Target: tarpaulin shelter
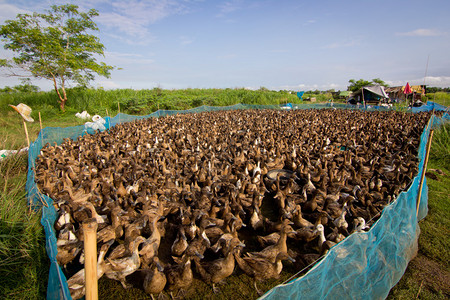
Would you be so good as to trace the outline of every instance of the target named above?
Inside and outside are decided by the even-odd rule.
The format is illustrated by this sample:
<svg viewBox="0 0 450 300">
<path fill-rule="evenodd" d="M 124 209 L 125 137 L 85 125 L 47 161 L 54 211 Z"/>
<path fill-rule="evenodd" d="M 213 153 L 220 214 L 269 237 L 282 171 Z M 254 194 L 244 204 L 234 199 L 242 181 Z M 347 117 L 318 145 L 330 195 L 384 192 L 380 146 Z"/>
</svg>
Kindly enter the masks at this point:
<svg viewBox="0 0 450 300">
<path fill-rule="evenodd" d="M 385 91 L 383 86 L 377 85 L 373 86 L 366 86 L 355 92 L 353 92 L 349 100 L 349 103 L 354 104 L 359 103 L 368 104 L 366 103 L 377 104 L 381 104 L 379 103 L 384 102 L 389 98 Z"/>
<path fill-rule="evenodd" d="M 387 87 L 386 86 L 385 91 L 388 95 L 391 102 L 396 102 L 405 101 L 407 97 L 408 94 L 413 93 L 414 93 L 415 97 L 415 99 L 419 99 L 419 101 L 422 97 L 422 96 L 426 94 L 426 85 L 410 85 L 411 92 L 407 93 L 404 92 L 406 86 L 401 86 Z"/>
</svg>

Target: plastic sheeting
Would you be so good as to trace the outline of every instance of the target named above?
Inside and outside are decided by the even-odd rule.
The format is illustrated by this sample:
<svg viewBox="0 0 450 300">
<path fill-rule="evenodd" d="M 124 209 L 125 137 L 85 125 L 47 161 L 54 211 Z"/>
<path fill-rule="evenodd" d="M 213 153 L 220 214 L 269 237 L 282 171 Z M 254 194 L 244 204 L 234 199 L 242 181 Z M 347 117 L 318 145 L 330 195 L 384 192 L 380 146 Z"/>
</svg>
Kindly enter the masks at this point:
<svg viewBox="0 0 450 300">
<path fill-rule="evenodd" d="M 264 295 L 262 299 L 273 299 L 289 297 L 307 299 L 348 298 L 359 299 L 378 299 L 386 297 L 390 290 L 398 281 L 405 271 L 407 264 L 416 253 L 419 228 L 416 221 L 425 217 L 427 213 L 428 191 L 425 179 L 423 187 L 418 217 L 416 217 L 416 201 L 418 193 L 420 177 L 416 176 L 408 191 L 401 193 L 395 201 L 384 209 L 381 216 L 368 232 L 353 234 L 331 249 L 325 257 L 304 276 L 274 288 Z M 46 236 L 46 250 L 51 263 L 47 291 L 47 299 L 71 299 L 65 276 L 57 262 L 56 234 L 53 226 L 57 217 L 57 213 L 52 204 L 54 200 L 40 193 L 35 182 L 35 161 L 45 143 L 62 143 L 65 138 L 75 139 L 87 133 L 94 134 L 93 130 L 81 125 L 67 128 L 44 128 L 29 148 L 28 169 L 26 188 L 30 207 L 42 208 L 41 224 L 44 228 Z M 119 114 L 112 119 L 105 117 L 107 129 L 120 123 L 151 117 L 157 117 L 185 113 L 239 109 L 280 109 L 279 105 L 247 105 L 239 104 L 226 107 L 203 106 L 183 111 L 160 110 L 146 116 L 135 116 Z M 293 109 L 324 108 L 363 109 L 374 110 L 378 108 L 357 107 L 349 105 L 328 103 L 324 104 L 290 105 Z M 423 168 L 426 144 L 431 126 L 429 124 L 422 134 L 419 152 L 420 159 L 419 174 Z M 447 108 L 428 101 L 427 105 L 413 111 L 447 110 Z M 430 124 L 438 125 L 450 119 L 447 113 L 442 118 L 432 117 Z"/>
</svg>

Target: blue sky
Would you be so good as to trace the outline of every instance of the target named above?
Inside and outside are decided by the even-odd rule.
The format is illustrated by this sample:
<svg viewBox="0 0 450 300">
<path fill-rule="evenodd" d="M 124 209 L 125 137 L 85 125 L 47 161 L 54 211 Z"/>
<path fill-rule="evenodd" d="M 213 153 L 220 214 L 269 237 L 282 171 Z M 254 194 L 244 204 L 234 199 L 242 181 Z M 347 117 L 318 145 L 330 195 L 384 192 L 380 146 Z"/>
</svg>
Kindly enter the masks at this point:
<svg viewBox="0 0 450 300">
<path fill-rule="evenodd" d="M 14 19 L 18 13 L 42 12 L 55 4 L 75 3 L 83 10 L 97 9 L 100 15 L 94 19 L 101 30 L 96 33 L 106 48 L 105 57 L 100 60 L 123 69 L 113 71 L 110 79 L 100 78 L 91 83 L 93 87 L 138 89 L 160 87 L 164 89 L 201 88 L 260 88 L 296 90 L 326 89 L 346 90 L 349 79 L 371 79 L 380 78 L 391 85 L 418 84 L 445 87 L 450 86 L 450 4 L 449 0 L 409 1 L 384 0 L 378 1 L 356 0 L 279 1 L 273 0 L 250 1 L 242 0 L 220 1 L 184 0 L 134 1 L 118 0 L 106 1 L 98 0 L 63 1 L 52 0 L 0 0 L 0 24 L 9 19 Z M 18 80 L 1 76 L 0 86 L 16 85 Z M 32 82 L 45 90 L 50 89 L 50 82 L 36 80 Z M 3 47 L 0 51 L 1 57 L 10 57 Z M 0 68 L 0 75 L 5 74 Z"/>
</svg>

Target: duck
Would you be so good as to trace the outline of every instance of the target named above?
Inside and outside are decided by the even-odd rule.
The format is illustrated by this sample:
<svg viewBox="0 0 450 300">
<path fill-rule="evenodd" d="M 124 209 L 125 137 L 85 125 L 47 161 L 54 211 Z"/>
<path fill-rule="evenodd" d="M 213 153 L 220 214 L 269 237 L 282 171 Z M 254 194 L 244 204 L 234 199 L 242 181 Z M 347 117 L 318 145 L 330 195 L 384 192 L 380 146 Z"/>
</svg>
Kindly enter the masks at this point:
<svg viewBox="0 0 450 300">
<path fill-rule="evenodd" d="M 191 266 L 191 261 L 193 257 L 185 253 L 182 257 L 179 264 L 173 264 L 167 267 L 164 271 L 166 275 L 167 281 L 167 288 L 170 292 L 172 298 L 174 300 L 173 291 L 177 291 L 177 295 L 184 289 L 188 288 L 192 284 L 193 280 L 193 274 Z M 199 254 L 195 254 L 200 258 L 203 258 L 203 256 Z"/>
<path fill-rule="evenodd" d="M 56 257 L 58 264 L 63 266 L 65 267 L 70 263 L 75 260 L 75 258 L 79 255 L 83 248 L 83 242 L 78 240 L 76 241 L 59 246 L 57 248 L 58 253 L 57 253 Z"/>
<path fill-rule="evenodd" d="M 207 249 L 211 247 L 211 243 L 205 232 L 205 227 L 207 226 L 205 222 L 201 222 L 200 226 L 198 227 L 197 228 L 197 234 L 195 238 L 189 242 L 189 244 L 184 253 L 188 255 L 188 256 L 193 257 L 196 255 L 203 255 L 206 250 Z"/>
<path fill-rule="evenodd" d="M 212 283 L 212 286 L 214 293 L 218 293 L 219 291 L 215 285 L 231 275 L 233 273 L 235 266 L 235 260 L 234 256 L 235 252 L 239 250 L 239 247 L 246 247 L 238 238 L 233 238 L 230 242 L 227 249 L 225 257 L 222 257 L 209 262 L 202 262 L 197 258 L 193 258 L 198 272 L 200 274 L 204 281 Z"/>
<path fill-rule="evenodd" d="M 154 257 L 152 264 L 149 269 L 144 270 L 146 274 L 144 278 L 143 287 L 146 293 L 151 295 L 152 299 L 154 299 L 153 294 L 160 294 L 164 289 L 166 285 L 167 281 L 166 275 L 164 272 L 164 268 L 161 264 L 158 257 Z"/>
<path fill-rule="evenodd" d="M 107 262 L 105 268 L 105 274 L 108 278 L 120 281 L 120 282 L 125 289 L 132 287 L 132 284 L 127 283 L 125 277 L 133 273 L 140 267 L 141 261 L 138 248 L 145 240 L 145 238 L 139 235 L 134 241 L 130 243 L 130 249 L 131 255 L 125 257 L 114 259 L 107 258 L 106 260 Z"/>
<path fill-rule="evenodd" d="M 292 237 L 294 239 L 298 241 L 302 241 L 306 243 L 308 243 L 312 241 L 319 235 L 319 230 L 318 232 L 317 226 L 313 227 L 306 227 L 300 228 L 296 230 L 295 231 Z"/>
<path fill-rule="evenodd" d="M 182 256 L 189 244 L 186 237 L 184 228 L 183 226 L 179 226 L 179 228 L 177 232 L 177 236 L 173 243 L 171 247 L 171 254 L 175 256 Z"/>
<path fill-rule="evenodd" d="M 155 215 L 151 223 L 152 233 L 142 244 L 141 250 L 139 252 L 140 258 L 142 263 L 144 267 L 149 266 L 153 258 L 157 256 L 161 240 L 161 234 L 157 225 L 158 220 L 160 219 L 158 215 Z M 164 219 L 166 218 L 161 218 Z"/>
<path fill-rule="evenodd" d="M 279 253 L 282 252 L 287 252 L 287 237 L 288 233 L 295 233 L 292 229 L 292 227 L 288 224 L 286 224 L 281 228 L 280 233 L 280 237 L 276 244 L 267 246 L 267 247 L 262 250 L 258 252 L 253 252 L 247 253 L 247 256 L 252 257 L 262 257 L 267 259 L 271 261 L 274 261 Z"/>
<path fill-rule="evenodd" d="M 304 218 L 303 219 L 301 207 L 299 204 L 297 204 L 293 213 L 293 221 L 296 228 L 309 228 L 314 227 L 314 224 Z"/>
<path fill-rule="evenodd" d="M 64 226 L 59 232 L 56 244 L 58 248 L 59 247 L 65 245 L 74 243 L 78 241 L 78 239 L 75 233 L 74 225 L 72 223 L 68 223 L 64 225 Z"/>
<path fill-rule="evenodd" d="M 354 228 L 352 232 L 366 232 L 364 231 L 370 228 L 370 226 L 366 225 L 366 222 L 364 218 L 362 217 L 358 217 L 353 220 L 353 222 Z"/>
<path fill-rule="evenodd" d="M 68 286 L 72 299 L 78 299 L 82 298 L 85 294 L 85 270 L 84 268 L 79 271 L 70 277 L 67 281 Z M 97 279 L 101 278 L 105 272 L 105 264 L 104 259 L 105 255 L 112 244 L 113 244 L 114 240 L 111 240 L 101 245 L 97 261 Z"/>
<path fill-rule="evenodd" d="M 330 248 L 337 244 L 336 243 L 326 239 L 325 236 L 325 230 L 323 225 L 322 224 L 318 224 L 316 227 L 319 234 L 318 244 L 318 248 L 321 256 L 326 254 Z"/>
<path fill-rule="evenodd" d="M 258 289 L 257 285 L 257 281 L 260 281 L 272 278 L 278 278 L 281 272 L 283 267 L 282 262 L 284 260 L 289 260 L 294 263 L 296 261 L 285 252 L 278 253 L 274 261 L 271 261 L 265 258 L 259 257 L 241 257 L 238 251 L 234 256 L 239 267 L 246 274 L 254 279 L 254 285 L 255 289 L 259 295 L 263 294 L 261 290 Z"/>
</svg>

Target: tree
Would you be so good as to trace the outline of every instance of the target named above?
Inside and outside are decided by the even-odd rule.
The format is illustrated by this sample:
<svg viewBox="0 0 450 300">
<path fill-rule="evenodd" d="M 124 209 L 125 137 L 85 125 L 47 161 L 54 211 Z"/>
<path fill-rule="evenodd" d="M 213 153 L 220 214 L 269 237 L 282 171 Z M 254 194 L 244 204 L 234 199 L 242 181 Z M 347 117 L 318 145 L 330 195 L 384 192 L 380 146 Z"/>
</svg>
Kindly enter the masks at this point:
<svg viewBox="0 0 450 300">
<path fill-rule="evenodd" d="M 78 11 L 78 6 L 68 4 L 59 6 L 54 5 L 46 14 L 33 13 L 33 14 L 18 14 L 15 20 L 7 20 L 0 28 L 0 35 L 5 43 L 4 48 L 14 52 L 18 55 L 9 60 L 0 58 L 0 67 L 10 68 L 9 76 L 27 76 L 17 72 L 18 69 L 37 78 L 50 79 L 59 98 L 60 109 L 64 111 L 67 100 L 66 86 L 71 80 L 82 86 L 86 86 L 97 75 L 108 77 L 113 67 L 97 61 L 95 55 L 104 55 L 104 46 L 96 36 L 87 33 L 90 31 L 98 31 L 98 27 L 91 19 L 99 14 L 95 9 L 91 9 L 87 13 Z"/>
<path fill-rule="evenodd" d="M 359 79 L 357 82 L 355 79 L 350 79 L 349 81 L 350 85 L 348 87 L 348 91 L 352 91 L 353 92 L 357 91 L 363 87 L 373 85 L 379 85 L 387 87 L 390 86 L 387 84 L 382 80 L 378 78 L 374 78 L 376 79 L 372 79 L 372 81 L 368 81 L 363 79 Z"/>
<path fill-rule="evenodd" d="M 389 85 L 379 78 L 374 78 L 376 79 L 372 79 L 373 83 L 380 85 L 380 86 L 389 87 Z"/>
<path fill-rule="evenodd" d="M 371 83 L 372 82 L 361 79 L 357 81 L 354 79 L 350 79 L 349 81 L 350 85 L 348 86 L 348 90 L 353 92 L 357 91 L 362 88 L 362 87 L 371 85 Z"/>
</svg>

